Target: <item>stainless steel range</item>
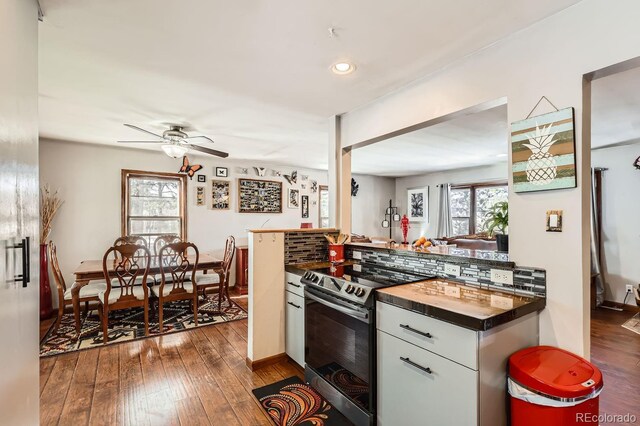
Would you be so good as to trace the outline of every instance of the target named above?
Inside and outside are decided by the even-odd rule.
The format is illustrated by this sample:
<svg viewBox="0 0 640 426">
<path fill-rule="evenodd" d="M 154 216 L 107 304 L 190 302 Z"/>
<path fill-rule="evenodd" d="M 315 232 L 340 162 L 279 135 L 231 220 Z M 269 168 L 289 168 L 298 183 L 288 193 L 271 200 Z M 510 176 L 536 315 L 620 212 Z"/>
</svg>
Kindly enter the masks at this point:
<svg viewBox="0 0 640 426">
<path fill-rule="evenodd" d="M 307 271 L 300 280 L 305 284 L 305 379 L 342 413 L 357 426 L 374 424 L 376 399 L 375 318 L 375 289 L 425 280 L 433 277 L 419 275 L 367 265 L 356 264 L 351 266 L 334 265 L 326 269 Z"/>
</svg>

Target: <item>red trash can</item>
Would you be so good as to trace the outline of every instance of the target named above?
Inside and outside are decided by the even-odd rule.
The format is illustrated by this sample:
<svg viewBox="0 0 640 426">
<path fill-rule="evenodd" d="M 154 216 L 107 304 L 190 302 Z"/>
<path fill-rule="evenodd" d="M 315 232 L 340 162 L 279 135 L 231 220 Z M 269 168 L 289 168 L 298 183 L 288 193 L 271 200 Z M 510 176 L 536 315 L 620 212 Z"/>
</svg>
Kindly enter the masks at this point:
<svg viewBox="0 0 640 426">
<path fill-rule="evenodd" d="M 599 396 L 603 386 L 602 374 L 598 368 L 586 360 L 570 352 L 550 346 L 536 346 L 516 352 L 509 358 L 509 372 L 508 385 L 510 400 L 512 426 L 539 426 L 598 425 L 599 405 Z"/>
</svg>

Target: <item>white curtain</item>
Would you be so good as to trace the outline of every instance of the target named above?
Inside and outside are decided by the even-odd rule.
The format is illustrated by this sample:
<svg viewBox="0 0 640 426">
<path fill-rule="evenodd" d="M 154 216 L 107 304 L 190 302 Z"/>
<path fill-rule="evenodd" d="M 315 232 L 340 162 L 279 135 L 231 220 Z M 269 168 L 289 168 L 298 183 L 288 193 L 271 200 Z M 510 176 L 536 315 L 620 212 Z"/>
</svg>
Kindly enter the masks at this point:
<svg viewBox="0 0 640 426">
<path fill-rule="evenodd" d="M 438 210 L 438 216 L 436 234 L 437 237 L 449 237 L 453 234 L 450 206 L 450 184 L 440 184 L 438 197 L 439 201 Z"/>
</svg>

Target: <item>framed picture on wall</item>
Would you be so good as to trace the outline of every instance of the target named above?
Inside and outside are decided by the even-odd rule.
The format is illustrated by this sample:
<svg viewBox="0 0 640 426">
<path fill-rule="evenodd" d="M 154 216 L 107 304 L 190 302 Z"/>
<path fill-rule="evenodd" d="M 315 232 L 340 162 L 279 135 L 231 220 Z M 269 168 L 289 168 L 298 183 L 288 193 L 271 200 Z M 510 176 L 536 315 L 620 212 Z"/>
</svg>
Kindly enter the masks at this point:
<svg viewBox="0 0 640 426">
<path fill-rule="evenodd" d="M 287 207 L 290 208 L 299 208 L 300 206 L 300 189 L 288 188 Z"/>
<path fill-rule="evenodd" d="M 230 209 L 230 182 L 223 180 L 212 180 L 211 204 L 212 210 L 225 210 Z"/>
<path fill-rule="evenodd" d="M 426 187 L 407 189 L 407 215 L 410 221 L 415 222 L 428 222 L 428 207 L 429 201 L 428 197 L 429 191 L 429 186 Z"/>
<path fill-rule="evenodd" d="M 301 198 L 301 217 L 304 218 L 309 218 L 309 196 L 307 195 L 302 195 Z"/>
<path fill-rule="evenodd" d="M 238 179 L 238 211 L 241 213 L 282 213 L 282 182 L 265 180 L 245 179 Z"/>
<path fill-rule="evenodd" d="M 215 169 L 215 173 L 216 177 L 228 177 L 228 168 L 224 167 L 216 167 Z"/>
</svg>

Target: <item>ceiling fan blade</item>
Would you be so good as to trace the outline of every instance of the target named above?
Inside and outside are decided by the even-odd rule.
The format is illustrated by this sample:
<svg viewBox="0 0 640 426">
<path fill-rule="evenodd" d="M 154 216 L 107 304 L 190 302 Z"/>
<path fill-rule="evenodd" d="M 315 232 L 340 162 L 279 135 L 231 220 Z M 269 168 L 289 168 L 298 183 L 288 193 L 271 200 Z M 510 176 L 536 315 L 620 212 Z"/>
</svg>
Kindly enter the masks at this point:
<svg viewBox="0 0 640 426">
<path fill-rule="evenodd" d="M 141 128 L 133 125 L 127 124 L 125 123 L 124 125 L 130 128 L 143 132 L 150 134 L 154 136 L 162 139 L 164 137 L 161 135 L 159 135 L 147 130 Z"/>
<path fill-rule="evenodd" d="M 161 143 L 165 143 L 165 141 L 163 140 L 159 141 L 116 141 L 119 143 L 151 143 L 156 144 Z"/>
<path fill-rule="evenodd" d="M 191 144 L 188 144 L 188 147 L 197 151 L 198 151 L 223 158 L 227 158 L 229 154 L 224 152 L 219 151 L 208 148 L 203 147 Z"/>
<path fill-rule="evenodd" d="M 202 135 L 197 135 L 199 136 L 191 136 L 183 139 L 189 139 L 202 138 L 207 140 L 213 143 L 215 142 L 210 138 L 206 136 Z"/>
</svg>

